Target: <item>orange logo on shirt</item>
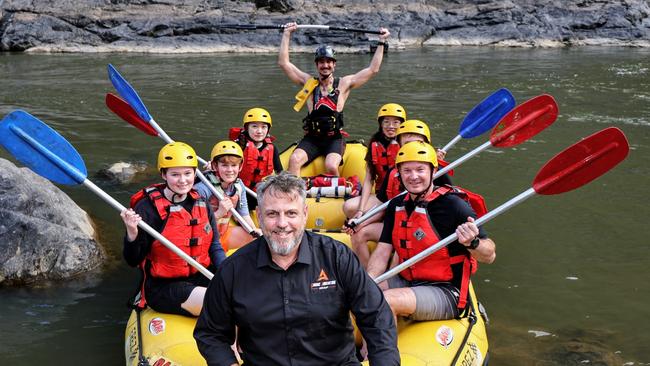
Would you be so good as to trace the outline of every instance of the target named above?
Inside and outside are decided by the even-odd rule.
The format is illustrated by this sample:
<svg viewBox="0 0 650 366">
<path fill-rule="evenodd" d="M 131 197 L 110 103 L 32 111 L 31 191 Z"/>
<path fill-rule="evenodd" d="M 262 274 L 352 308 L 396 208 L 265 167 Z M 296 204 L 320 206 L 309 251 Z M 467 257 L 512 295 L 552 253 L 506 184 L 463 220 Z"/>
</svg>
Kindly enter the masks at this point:
<svg viewBox="0 0 650 366">
<path fill-rule="evenodd" d="M 325 272 L 324 269 L 321 269 L 319 276 L 316 281 L 328 281 L 329 279 L 329 278 Z"/>
</svg>

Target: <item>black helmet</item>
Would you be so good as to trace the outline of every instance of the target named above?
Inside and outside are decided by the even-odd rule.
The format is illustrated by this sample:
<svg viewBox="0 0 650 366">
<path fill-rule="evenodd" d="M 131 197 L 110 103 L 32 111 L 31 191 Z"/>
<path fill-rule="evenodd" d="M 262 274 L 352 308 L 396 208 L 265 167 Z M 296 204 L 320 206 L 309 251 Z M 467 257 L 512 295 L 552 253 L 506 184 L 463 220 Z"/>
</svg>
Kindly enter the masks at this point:
<svg viewBox="0 0 650 366">
<path fill-rule="evenodd" d="M 333 60 L 336 61 L 335 54 L 334 50 L 329 46 L 325 45 L 321 45 L 316 49 L 315 54 L 315 61 L 316 61 L 321 58 L 328 58 Z"/>
</svg>

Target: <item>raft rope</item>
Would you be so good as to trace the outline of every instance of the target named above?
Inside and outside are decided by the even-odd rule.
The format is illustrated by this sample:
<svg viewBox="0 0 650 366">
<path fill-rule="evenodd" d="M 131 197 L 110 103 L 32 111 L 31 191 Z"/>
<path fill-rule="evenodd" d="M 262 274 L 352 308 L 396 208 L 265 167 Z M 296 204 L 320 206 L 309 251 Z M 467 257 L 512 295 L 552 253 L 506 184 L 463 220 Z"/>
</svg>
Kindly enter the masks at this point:
<svg viewBox="0 0 650 366">
<path fill-rule="evenodd" d="M 150 366 L 148 361 L 143 355 L 142 335 L 141 332 L 141 312 L 143 309 L 137 306 L 135 307 L 136 315 L 136 325 L 137 329 L 138 347 L 138 366 Z"/>
<path fill-rule="evenodd" d="M 461 344 L 455 356 L 450 365 L 455 366 L 462 352 L 467 346 L 467 341 L 471 333 L 472 329 L 477 322 L 477 317 L 472 297 L 468 293 L 469 303 L 469 308 L 467 312 L 468 326 L 462 341 Z M 487 354 L 484 356 L 487 357 Z"/>
</svg>

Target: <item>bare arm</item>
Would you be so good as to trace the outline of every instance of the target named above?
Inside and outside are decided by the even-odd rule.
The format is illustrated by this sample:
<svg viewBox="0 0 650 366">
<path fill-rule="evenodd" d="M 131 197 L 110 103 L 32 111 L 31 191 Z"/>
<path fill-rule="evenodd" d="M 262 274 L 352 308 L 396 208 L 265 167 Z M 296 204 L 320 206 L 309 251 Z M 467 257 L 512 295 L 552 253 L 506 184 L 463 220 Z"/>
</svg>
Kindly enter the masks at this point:
<svg viewBox="0 0 650 366">
<path fill-rule="evenodd" d="M 496 255 L 495 243 L 490 238 L 479 238 L 479 245 L 474 249 L 468 249 L 474 259 L 480 262 L 489 264 L 495 261 Z M 459 225 L 456 231 L 458 238 L 458 242 L 463 245 L 469 246 L 474 238 L 477 238 L 479 234 L 479 230 L 474 222 L 474 218 L 468 216 L 468 220 L 466 223 Z"/>
<path fill-rule="evenodd" d="M 367 203 L 371 194 L 372 187 L 374 182 L 373 181 L 368 167 L 366 167 L 366 173 L 362 187 L 361 196 L 359 203 L 358 211 L 362 211 L 362 214 L 365 213 Z"/>
<path fill-rule="evenodd" d="M 496 259 L 495 244 L 489 237 L 484 239 L 479 239 L 480 243 L 478 247 L 474 250 L 470 250 L 471 255 L 478 261 L 484 263 L 488 264 L 492 263 Z"/>
<path fill-rule="evenodd" d="M 297 84 L 302 85 L 310 78 L 310 75 L 304 72 L 291 63 L 289 57 L 289 46 L 291 35 L 297 28 L 297 24 L 293 22 L 285 24 L 281 42 L 278 60 L 278 64 L 283 71 L 289 78 L 292 81 Z"/>
<path fill-rule="evenodd" d="M 376 247 L 371 256 L 368 263 L 367 271 L 370 277 L 374 279 L 385 272 L 392 254 L 393 245 L 383 242 L 379 242 Z"/>
<path fill-rule="evenodd" d="M 341 88 L 346 89 L 353 89 L 362 86 L 378 73 L 383 60 L 384 46 L 380 44 L 377 47 L 374 55 L 369 66 L 354 74 L 343 77 L 340 82 Z M 379 36 L 380 42 L 386 42 L 391 33 L 386 28 L 382 28 L 379 30 L 383 33 Z"/>
</svg>

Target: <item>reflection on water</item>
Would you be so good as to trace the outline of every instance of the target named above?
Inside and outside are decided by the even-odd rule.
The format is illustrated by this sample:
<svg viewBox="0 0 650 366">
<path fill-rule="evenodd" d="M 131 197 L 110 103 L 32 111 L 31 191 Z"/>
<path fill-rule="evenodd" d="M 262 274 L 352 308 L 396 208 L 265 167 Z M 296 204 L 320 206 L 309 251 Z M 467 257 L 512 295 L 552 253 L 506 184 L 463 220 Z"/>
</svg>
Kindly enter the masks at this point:
<svg viewBox="0 0 650 366">
<path fill-rule="evenodd" d="M 455 182 L 484 195 L 491 209 L 527 188 L 542 164 L 568 145 L 607 126 L 619 126 L 628 136 L 632 149 L 630 157 L 615 170 L 585 188 L 558 196 L 535 197 L 486 226 L 498 246 L 496 263 L 481 267 L 475 279 L 477 292 L 490 314 L 491 361 L 495 365 L 650 364 L 650 333 L 644 330 L 650 291 L 646 274 L 648 263 L 647 188 L 649 181 L 650 51 L 641 49 L 549 49 L 442 48 L 389 54 L 379 75 L 365 86 L 353 91 L 346 107 L 346 128 L 354 139 L 367 138 L 376 127 L 376 110 L 383 103 L 394 102 L 405 105 L 410 118 L 423 119 L 431 125 L 434 143 L 442 146 L 457 134 L 459 124 L 472 107 L 497 88 L 508 87 L 520 103 L 543 92 L 553 95 L 561 108 L 558 122 L 529 142 L 511 149 L 490 149 L 456 169 Z M 283 147 L 298 139 L 303 114 L 291 111 L 297 86 L 290 84 L 277 68 L 275 55 L 36 55 L 0 54 L 0 114 L 4 114 L 21 107 L 53 126 L 77 148 L 85 160 L 92 180 L 98 171 L 117 161 L 153 162 L 163 141 L 146 135 L 118 119 L 103 105 L 105 92 L 114 92 L 107 77 L 106 65 L 111 62 L 133 84 L 154 117 L 172 138 L 192 144 L 200 155 L 207 156 L 213 143 L 227 136 L 229 126 L 240 126 L 243 111 L 258 105 L 271 112 L 278 146 Z M 3 342 L 0 348 L 0 360 L 13 365 L 31 365 L 41 362 L 71 364 L 76 361 L 108 366 L 123 363 L 123 329 L 129 312 L 124 304 L 135 288 L 138 272 L 121 263 L 121 227 L 118 215 L 86 189 L 66 186 L 65 191 L 100 223 L 102 240 L 111 257 L 104 271 L 80 287 L 63 284 L 34 289 L 1 289 L 0 318 Z M 122 202 L 143 185 L 158 179 L 153 174 L 147 181 L 124 186 L 98 180 L 100 186 Z M 341 76 L 367 66 L 370 55 L 340 55 L 337 72 Z M 447 155 L 452 161 L 485 141 L 487 136 L 459 142 Z M 313 67 L 309 55 L 293 55 L 293 62 L 307 71 Z"/>
</svg>

